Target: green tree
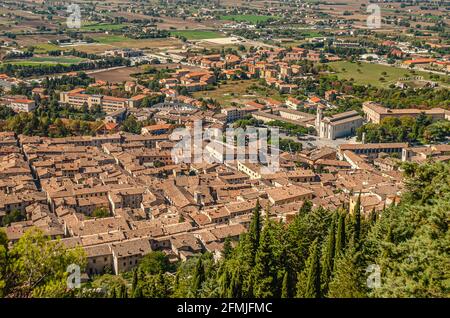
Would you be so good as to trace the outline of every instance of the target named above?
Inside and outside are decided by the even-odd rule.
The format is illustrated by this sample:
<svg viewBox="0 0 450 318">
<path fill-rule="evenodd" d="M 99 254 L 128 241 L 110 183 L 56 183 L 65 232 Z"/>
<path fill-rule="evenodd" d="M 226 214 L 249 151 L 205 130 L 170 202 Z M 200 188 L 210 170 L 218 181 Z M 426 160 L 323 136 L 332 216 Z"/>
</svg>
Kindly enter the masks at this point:
<svg viewBox="0 0 450 318">
<path fill-rule="evenodd" d="M 321 294 L 320 273 L 320 259 L 318 243 L 318 239 L 315 239 L 310 248 L 308 257 L 304 271 L 300 275 L 297 285 L 297 297 L 304 298 L 319 298 Z"/>
<path fill-rule="evenodd" d="M 256 206 L 253 211 L 253 213 L 250 225 L 249 230 L 244 239 L 245 241 L 245 252 L 248 263 L 250 267 L 254 267 L 256 254 L 259 245 L 261 229 L 261 207 L 259 201 L 257 201 Z"/>
<path fill-rule="evenodd" d="M 338 255 L 343 252 L 346 242 L 345 223 L 345 217 L 342 213 L 338 213 L 338 223 L 336 235 L 336 243 L 335 254 Z"/>
<path fill-rule="evenodd" d="M 361 264 L 361 253 L 356 250 L 354 246 L 350 246 L 346 251 L 337 258 L 334 275 L 329 285 L 327 296 L 331 298 L 357 298 L 366 297 L 366 294 L 364 286 L 365 271 Z"/>
<path fill-rule="evenodd" d="M 142 125 L 134 116 L 130 116 L 126 119 L 125 119 L 122 125 L 121 130 L 127 132 L 133 133 L 135 134 L 139 134 L 141 133 Z"/>
<path fill-rule="evenodd" d="M 174 270 L 173 266 L 170 262 L 166 254 L 161 251 L 152 251 L 144 256 L 139 262 L 138 268 L 142 273 L 154 275 L 156 274 L 163 273 Z"/>
<path fill-rule="evenodd" d="M 108 208 L 102 207 L 99 207 L 95 208 L 92 214 L 93 217 L 100 218 L 104 218 L 110 216 L 110 213 Z"/>
<path fill-rule="evenodd" d="M 81 248 L 77 248 L 69 250 L 59 241 L 52 241 L 47 237 L 38 229 L 34 228 L 27 231 L 14 245 L 6 254 L 7 264 L 6 263 L 7 272 L 5 286 L 2 293 L 13 297 L 28 297 L 32 296 L 41 297 L 46 297 L 46 291 L 51 291 L 51 296 L 56 297 L 62 297 L 67 296 L 67 267 L 72 264 L 77 264 L 82 271 L 86 264 L 86 260 L 84 252 Z"/>
<path fill-rule="evenodd" d="M 357 198 L 353 211 L 353 227 L 354 225 L 353 232 L 353 244 L 358 245 L 360 241 L 361 229 L 361 192 L 360 192 Z"/>
<path fill-rule="evenodd" d="M 335 213 L 330 227 L 328 237 L 324 247 L 322 255 L 321 274 L 321 280 L 322 284 L 321 289 L 324 294 L 327 292 L 329 284 L 333 270 L 335 254 L 336 240 L 335 234 L 336 228 L 335 230 L 336 224 L 336 215 Z"/>
<path fill-rule="evenodd" d="M 225 259 L 229 259 L 231 257 L 233 250 L 233 248 L 231 244 L 231 238 L 229 237 L 227 237 L 224 242 L 223 251 L 222 253 Z"/>
<path fill-rule="evenodd" d="M 194 297 L 198 297 L 201 291 L 202 285 L 206 278 L 205 275 L 205 269 L 203 263 L 202 257 L 200 257 L 197 262 L 197 263 L 192 279 L 192 293 Z"/>
<path fill-rule="evenodd" d="M 273 242 L 273 230 L 271 222 L 267 220 L 264 229 L 262 230 L 260 243 L 256 253 L 254 269 L 255 284 L 254 285 L 254 293 L 255 297 L 262 298 L 272 297 L 276 295 L 276 287 L 274 283 L 274 277 L 276 273 L 274 254 L 272 250 Z"/>
</svg>

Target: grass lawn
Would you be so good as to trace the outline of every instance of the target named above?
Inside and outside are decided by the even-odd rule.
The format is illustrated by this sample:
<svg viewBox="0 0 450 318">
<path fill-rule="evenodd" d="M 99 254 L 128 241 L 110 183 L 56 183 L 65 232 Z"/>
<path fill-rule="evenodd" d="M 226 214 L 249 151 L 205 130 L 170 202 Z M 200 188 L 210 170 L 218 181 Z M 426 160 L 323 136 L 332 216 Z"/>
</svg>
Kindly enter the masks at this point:
<svg viewBox="0 0 450 318">
<path fill-rule="evenodd" d="M 131 39 L 124 37 L 126 36 L 118 35 L 101 35 L 99 36 L 93 36 L 92 38 L 102 44 L 108 44 L 112 43 L 129 41 Z"/>
<path fill-rule="evenodd" d="M 92 23 L 90 24 L 86 24 L 81 27 L 81 31 L 102 31 L 100 30 L 106 31 L 115 30 L 119 30 L 127 26 L 126 24 L 117 24 L 97 23 Z"/>
<path fill-rule="evenodd" d="M 225 15 L 220 17 L 221 20 L 226 20 L 240 22 L 246 22 L 255 24 L 259 22 L 264 22 L 270 19 L 279 19 L 279 17 L 277 16 L 257 15 Z"/>
<path fill-rule="evenodd" d="M 215 31 L 205 30 L 177 30 L 175 31 L 170 31 L 171 35 L 176 36 L 182 36 L 188 39 L 189 40 L 197 40 L 208 39 L 225 37 L 223 34 Z"/>
<path fill-rule="evenodd" d="M 35 49 L 35 51 L 34 52 L 38 54 L 44 54 L 50 51 L 54 51 L 59 50 L 64 51 L 68 48 L 60 47 L 58 45 L 47 43 L 41 43 L 43 44 L 38 44 L 34 45 Z"/>
<path fill-rule="evenodd" d="M 27 59 L 19 60 L 14 60 L 6 62 L 5 64 L 9 64 L 26 66 L 30 66 L 53 65 L 58 64 L 67 65 L 76 64 L 85 61 L 86 59 L 75 57 L 55 57 L 52 56 L 48 57 L 32 57 Z"/>
<path fill-rule="evenodd" d="M 355 83 L 363 85 L 370 85 L 378 87 L 387 87 L 391 84 L 395 84 L 401 77 L 422 76 L 426 79 L 430 79 L 430 74 L 426 72 L 415 71 L 415 74 L 411 74 L 410 70 L 389 66 L 361 62 L 361 65 L 345 61 L 335 62 L 329 63 L 336 71 L 339 79 L 354 79 Z M 379 81 L 382 76 L 386 81 Z M 384 71 L 387 75 L 381 75 Z"/>
<path fill-rule="evenodd" d="M 257 79 L 253 79 L 251 80 L 228 80 L 226 84 L 220 84 L 220 87 L 214 89 L 209 91 L 201 91 L 192 93 L 194 98 L 202 98 L 206 99 L 210 98 L 216 100 L 224 107 L 230 107 L 233 102 L 239 105 L 245 104 L 245 102 L 252 101 L 259 98 L 260 99 L 268 97 L 281 101 L 283 101 L 285 98 L 279 94 L 276 90 L 259 85 Z M 256 89 L 249 89 L 254 84 L 258 85 Z"/>
<path fill-rule="evenodd" d="M 54 65 L 59 64 L 66 66 L 72 65 L 69 63 L 57 63 L 39 62 L 20 61 L 12 61 L 10 62 L 4 63 L 2 64 L 7 64 L 25 66 L 32 66 L 37 67 L 46 66 L 50 66 Z"/>
</svg>

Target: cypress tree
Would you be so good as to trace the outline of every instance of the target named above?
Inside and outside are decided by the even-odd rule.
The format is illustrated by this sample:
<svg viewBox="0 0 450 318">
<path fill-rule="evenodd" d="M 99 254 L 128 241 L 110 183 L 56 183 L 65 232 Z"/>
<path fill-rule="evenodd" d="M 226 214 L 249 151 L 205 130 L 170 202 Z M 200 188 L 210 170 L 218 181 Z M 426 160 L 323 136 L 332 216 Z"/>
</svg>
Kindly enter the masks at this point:
<svg viewBox="0 0 450 318">
<path fill-rule="evenodd" d="M 330 281 L 333 269 L 335 253 L 335 248 L 336 244 L 335 239 L 335 233 L 336 213 L 333 217 L 329 230 L 328 236 L 322 257 L 322 269 L 321 273 L 322 287 L 322 293 L 326 293 L 328 289 L 328 285 Z"/>
<path fill-rule="evenodd" d="M 316 298 L 320 297 L 320 261 L 318 243 L 318 239 L 316 238 L 310 247 L 308 259 L 307 259 L 304 271 L 299 275 L 299 280 L 297 284 L 297 296 L 304 298 Z"/>
<path fill-rule="evenodd" d="M 230 284 L 230 274 L 228 270 L 226 269 L 225 269 L 220 277 L 219 282 L 219 293 L 220 297 L 224 297 L 222 298 L 228 297 Z"/>
<path fill-rule="evenodd" d="M 336 268 L 329 286 L 327 297 L 336 298 L 357 298 L 366 297 L 363 282 L 365 276 L 360 254 L 355 247 L 351 246 L 336 260 Z"/>
<path fill-rule="evenodd" d="M 361 229 L 361 215 L 360 211 L 361 205 L 361 191 L 358 196 L 357 200 L 354 207 L 354 224 L 353 243 L 357 246 L 359 242 Z"/>
<path fill-rule="evenodd" d="M 143 293 L 142 289 L 140 285 L 137 285 L 134 290 L 132 296 L 134 298 L 143 298 Z"/>
<path fill-rule="evenodd" d="M 200 257 L 196 265 L 196 266 L 193 277 L 192 294 L 193 292 L 194 297 L 198 297 L 200 291 L 202 286 L 202 284 L 205 280 L 205 269 L 203 264 L 202 257 Z"/>
<path fill-rule="evenodd" d="M 119 290 L 119 298 L 128 298 L 127 287 L 124 285 L 122 285 Z"/>
<path fill-rule="evenodd" d="M 375 209 L 375 206 L 371 212 L 370 217 L 370 219 L 372 224 L 375 224 L 377 219 L 377 213 Z"/>
<path fill-rule="evenodd" d="M 138 270 L 136 269 L 134 269 L 133 272 L 132 286 L 132 290 L 131 291 L 133 295 L 135 291 L 138 284 Z"/>
<path fill-rule="evenodd" d="M 283 277 L 282 286 L 281 298 L 291 298 L 291 285 L 289 272 L 290 271 L 286 270 Z"/>
<path fill-rule="evenodd" d="M 262 232 L 259 246 L 256 254 L 254 270 L 255 276 L 254 292 L 256 297 L 273 297 L 275 294 L 274 286 L 273 282 L 274 278 L 273 271 L 275 265 L 274 262 L 274 256 L 272 250 L 272 233 L 273 229 L 269 220 L 266 220 L 267 224 L 264 228 Z"/>
<path fill-rule="evenodd" d="M 302 206 L 299 210 L 299 214 L 306 214 L 310 212 L 311 212 L 312 208 L 312 202 L 308 200 L 305 200 Z"/>
<path fill-rule="evenodd" d="M 336 237 L 336 243 L 335 254 L 337 255 L 343 251 L 345 247 L 346 240 L 345 225 L 345 216 L 339 213 L 337 230 Z"/>
<path fill-rule="evenodd" d="M 232 298 L 241 298 L 242 296 L 242 276 L 239 266 L 234 272 L 232 276 L 232 277 L 229 290 L 229 297 Z"/>
<path fill-rule="evenodd" d="M 257 250 L 259 245 L 261 228 L 261 208 L 260 204 L 258 200 L 254 209 L 252 218 L 249 229 L 248 236 L 250 246 L 249 247 L 250 249 L 248 257 L 249 257 L 249 264 L 252 268 L 255 264 L 255 259 Z"/>
<path fill-rule="evenodd" d="M 230 237 L 227 237 L 224 242 L 223 251 L 223 255 L 225 260 L 229 259 L 231 256 L 232 251 L 233 249 L 231 244 L 231 240 Z"/>
</svg>

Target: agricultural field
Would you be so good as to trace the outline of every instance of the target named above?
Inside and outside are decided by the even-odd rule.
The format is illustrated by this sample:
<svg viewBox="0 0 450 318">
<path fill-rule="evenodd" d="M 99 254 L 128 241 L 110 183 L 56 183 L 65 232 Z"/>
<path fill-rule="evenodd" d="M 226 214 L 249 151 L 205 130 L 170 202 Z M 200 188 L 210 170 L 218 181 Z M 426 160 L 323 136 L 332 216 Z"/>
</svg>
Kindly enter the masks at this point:
<svg viewBox="0 0 450 318">
<path fill-rule="evenodd" d="M 240 104 L 260 98 L 270 97 L 281 101 L 286 99 L 275 90 L 264 86 L 259 85 L 259 81 L 255 79 L 250 80 L 236 80 L 234 81 L 230 80 L 225 84 L 220 84 L 220 86 L 210 91 L 195 92 L 192 94 L 194 98 L 202 98 L 206 99 L 210 98 L 219 102 L 222 107 L 228 107 L 232 106 L 232 103 Z"/>
<path fill-rule="evenodd" d="M 430 79 L 430 73 L 419 71 L 415 71 L 415 75 L 411 73 L 411 70 L 390 66 L 368 63 L 362 63 L 358 64 L 345 61 L 335 62 L 329 63 L 335 70 L 338 78 L 347 80 L 352 79 L 358 84 L 365 85 L 370 85 L 378 87 L 387 87 L 391 84 L 395 84 L 400 78 L 415 76 L 423 76 L 425 80 Z M 379 80 L 382 78 L 386 79 L 383 81 Z"/>
<path fill-rule="evenodd" d="M 170 31 L 171 35 L 176 36 L 180 36 L 184 37 L 189 40 L 196 40 L 209 39 L 225 37 L 222 33 L 214 31 L 208 30 L 178 30 L 176 31 Z"/>
<path fill-rule="evenodd" d="M 96 72 L 89 75 L 91 77 L 95 79 L 96 80 L 100 80 L 105 81 L 111 83 L 121 83 L 127 81 L 133 80 L 132 74 L 134 74 L 139 73 L 144 71 L 144 67 L 125 67 L 121 68 L 117 68 L 117 69 L 100 72 Z"/>
<path fill-rule="evenodd" d="M 124 48 L 133 48 L 145 50 L 149 50 L 165 48 L 172 48 L 174 49 L 183 47 L 181 40 L 172 38 L 139 39 L 131 39 L 124 36 L 116 35 L 95 35 L 93 34 L 89 36 L 95 40 L 99 42 L 97 43 L 83 44 L 70 47 L 82 52 L 98 54 L 102 53 L 106 50 Z"/>
<path fill-rule="evenodd" d="M 128 25 L 126 24 L 116 24 L 98 23 L 92 23 L 90 24 L 86 24 L 82 26 L 80 30 L 83 31 L 107 31 L 118 30 L 122 29 Z"/>
<path fill-rule="evenodd" d="M 250 23 L 255 24 L 259 22 L 265 22 L 270 19 L 277 19 L 281 18 L 277 16 L 261 15 L 223 15 L 225 16 L 220 16 L 220 19 L 223 20 L 233 21 L 240 22 L 246 22 Z"/>
<path fill-rule="evenodd" d="M 32 57 L 30 58 L 7 61 L 3 64 L 9 64 L 27 66 L 31 66 L 52 65 L 57 64 L 68 65 L 77 64 L 87 60 L 86 59 L 75 57 Z"/>
<path fill-rule="evenodd" d="M 61 47 L 57 45 L 49 43 L 44 43 L 42 44 L 38 44 L 33 47 L 35 47 L 35 51 L 34 52 L 38 54 L 44 54 L 49 52 L 50 51 L 57 51 L 55 50 L 65 51 L 69 49 L 65 47 Z"/>
</svg>

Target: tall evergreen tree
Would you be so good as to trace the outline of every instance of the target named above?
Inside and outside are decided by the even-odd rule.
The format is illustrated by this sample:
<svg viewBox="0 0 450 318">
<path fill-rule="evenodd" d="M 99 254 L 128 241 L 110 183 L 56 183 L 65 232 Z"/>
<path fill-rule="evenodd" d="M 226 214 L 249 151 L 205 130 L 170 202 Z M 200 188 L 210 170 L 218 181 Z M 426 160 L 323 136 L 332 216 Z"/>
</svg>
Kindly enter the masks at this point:
<svg viewBox="0 0 450 318">
<path fill-rule="evenodd" d="M 305 200 L 302 206 L 299 210 L 299 214 L 305 214 L 311 212 L 312 208 L 312 206 L 313 206 L 311 201 L 309 200 Z"/>
<path fill-rule="evenodd" d="M 227 237 L 224 242 L 223 251 L 223 256 L 225 259 L 225 260 L 230 258 L 233 249 L 231 244 L 231 240 L 230 237 Z"/>
<path fill-rule="evenodd" d="M 328 285 L 330 281 L 333 269 L 335 253 L 335 244 L 336 246 L 335 238 L 335 234 L 336 214 L 334 214 L 331 225 L 330 225 L 328 237 L 325 245 L 323 251 L 322 257 L 321 278 L 322 283 L 321 290 L 322 288 L 322 293 L 326 293 L 328 289 Z"/>
<path fill-rule="evenodd" d="M 358 196 L 357 200 L 355 204 L 353 214 L 354 212 L 353 219 L 354 227 L 353 238 L 353 242 L 357 247 L 358 245 L 360 240 L 361 230 L 361 191 Z"/>
<path fill-rule="evenodd" d="M 366 297 L 364 286 L 364 282 L 365 272 L 363 266 L 362 267 L 361 255 L 354 246 L 350 246 L 346 251 L 337 258 L 335 267 L 336 269 L 330 282 L 327 296 L 333 298 L 355 298 Z"/>
<path fill-rule="evenodd" d="M 345 216 L 341 214 L 339 214 L 338 218 L 338 222 L 336 236 L 336 244 L 335 253 L 336 255 L 340 254 L 344 250 L 346 242 L 345 223 Z"/>
<path fill-rule="evenodd" d="M 229 297 L 232 298 L 241 298 L 242 296 L 242 282 L 243 278 L 239 266 L 233 273 L 231 280 L 229 291 Z"/>
<path fill-rule="evenodd" d="M 126 285 L 121 285 L 120 289 L 119 290 L 119 298 L 128 298 L 128 294 Z"/>
<path fill-rule="evenodd" d="M 202 257 L 200 257 L 196 265 L 192 280 L 192 293 L 194 297 L 198 297 L 199 296 L 202 285 L 206 278 L 205 274 L 205 270 L 203 262 Z"/>
<path fill-rule="evenodd" d="M 246 251 L 251 255 L 248 255 L 248 259 L 250 267 L 253 267 L 255 264 L 255 259 L 257 250 L 259 245 L 261 229 L 262 225 L 261 218 L 261 208 L 260 204 L 258 200 L 254 209 L 252 218 L 247 236 L 249 241 L 249 251 Z"/>
<path fill-rule="evenodd" d="M 274 271 L 275 263 L 274 256 L 272 250 L 272 235 L 273 229 L 271 225 L 271 221 L 267 219 L 266 224 L 262 232 L 259 246 L 256 254 L 254 270 L 255 277 L 254 292 L 255 296 L 263 298 L 268 297 L 272 297 L 276 295 L 276 290 L 274 290 Z"/>
<path fill-rule="evenodd" d="M 282 285 L 281 298 L 290 298 L 292 297 L 291 278 L 288 270 L 286 270 L 283 277 Z"/>
<path fill-rule="evenodd" d="M 319 298 L 321 289 L 320 282 L 320 259 L 318 243 L 318 239 L 315 239 L 311 246 L 309 250 L 309 254 L 304 271 L 299 275 L 297 286 L 297 297 L 304 298 Z"/>
<path fill-rule="evenodd" d="M 224 297 L 229 297 L 229 291 L 231 280 L 229 271 L 225 268 L 219 279 L 219 293 L 220 297 L 226 298 Z"/>
<path fill-rule="evenodd" d="M 135 288 L 132 294 L 132 297 L 135 298 L 143 298 L 143 292 L 141 286 L 138 284 Z"/>
<path fill-rule="evenodd" d="M 138 284 L 138 270 L 136 269 L 133 270 L 133 274 L 132 287 L 131 292 L 134 296 L 134 293 Z"/>
</svg>

